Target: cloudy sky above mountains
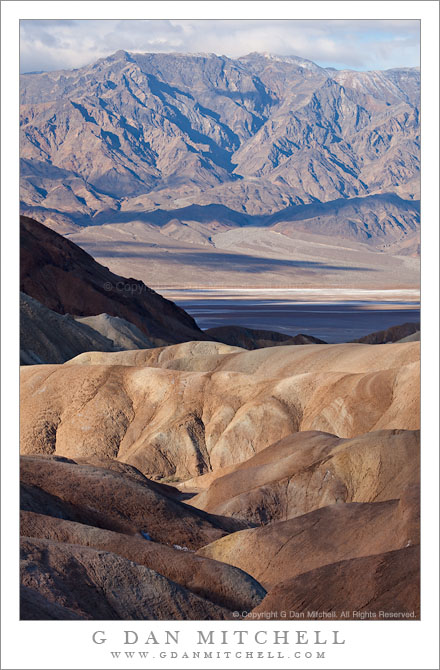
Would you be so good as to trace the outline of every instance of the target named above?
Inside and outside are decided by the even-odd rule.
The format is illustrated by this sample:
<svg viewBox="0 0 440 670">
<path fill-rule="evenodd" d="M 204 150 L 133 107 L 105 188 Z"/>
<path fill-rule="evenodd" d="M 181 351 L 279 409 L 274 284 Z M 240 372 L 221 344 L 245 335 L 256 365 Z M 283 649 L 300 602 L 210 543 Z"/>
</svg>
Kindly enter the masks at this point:
<svg viewBox="0 0 440 670">
<path fill-rule="evenodd" d="M 207 52 L 236 57 L 255 51 L 298 56 L 312 60 L 321 66 L 364 70 L 419 65 L 419 21 L 413 20 L 175 20 L 21 20 L 20 25 L 20 71 L 25 72 L 80 67 L 120 49 L 139 52 Z"/>
</svg>

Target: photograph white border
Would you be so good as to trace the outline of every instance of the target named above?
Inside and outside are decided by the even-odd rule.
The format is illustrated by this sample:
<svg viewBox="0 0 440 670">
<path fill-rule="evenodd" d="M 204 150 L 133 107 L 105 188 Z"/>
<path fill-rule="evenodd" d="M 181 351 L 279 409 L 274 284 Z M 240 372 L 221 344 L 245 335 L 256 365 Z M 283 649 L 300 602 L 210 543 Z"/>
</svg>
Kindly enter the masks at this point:
<svg viewBox="0 0 440 670">
<path fill-rule="evenodd" d="M 18 2 L 7 0 L 1 3 L 2 23 L 2 217 L 2 413 L 2 665 L 3 669 L 154 668 L 281 668 L 437 669 L 438 603 L 438 314 L 438 239 L 439 219 L 438 196 L 439 173 L 438 94 L 438 5 L 437 1 L 405 2 L 258 2 L 165 2 Z M 18 215 L 19 191 L 18 95 L 19 77 L 19 19 L 96 19 L 105 18 L 238 19 L 421 19 L 422 129 L 422 456 L 422 619 L 418 622 L 260 622 L 67 622 L 19 621 L 18 584 L 18 376 L 19 354 L 18 296 L 19 278 Z M 289 647 L 291 658 L 259 659 L 240 658 L 180 661 L 157 656 L 169 648 L 156 649 L 154 660 L 110 660 L 110 645 L 94 645 L 90 636 L 97 630 L 105 630 L 110 643 L 116 646 L 124 630 L 136 630 L 142 635 L 147 631 L 180 630 L 185 641 L 178 647 L 181 654 L 185 646 L 196 651 L 197 630 L 279 630 L 340 630 L 346 645 L 331 646 L 325 659 L 294 659 L 292 654 L 302 648 Z M 231 652 L 243 651 L 242 647 L 231 644 L 226 648 Z M 262 651 L 254 645 L 246 650 Z"/>
</svg>

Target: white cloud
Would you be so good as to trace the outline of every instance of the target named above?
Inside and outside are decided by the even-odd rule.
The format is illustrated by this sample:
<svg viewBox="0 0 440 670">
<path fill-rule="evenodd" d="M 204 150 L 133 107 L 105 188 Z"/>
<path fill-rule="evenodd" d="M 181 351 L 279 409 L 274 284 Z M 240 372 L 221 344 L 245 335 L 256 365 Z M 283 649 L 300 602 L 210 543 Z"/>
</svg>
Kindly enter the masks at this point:
<svg viewBox="0 0 440 670">
<path fill-rule="evenodd" d="M 314 61 L 323 66 L 350 67 L 361 69 L 383 69 L 391 67 L 419 65 L 419 22 L 404 20 L 336 20 L 332 21 L 310 20 L 137 20 L 26 20 L 21 22 L 21 72 L 79 67 L 120 49 L 141 52 L 209 52 L 235 57 L 254 51 L 264 51 L 284 55 L 297 55 Z"/>
</svg>

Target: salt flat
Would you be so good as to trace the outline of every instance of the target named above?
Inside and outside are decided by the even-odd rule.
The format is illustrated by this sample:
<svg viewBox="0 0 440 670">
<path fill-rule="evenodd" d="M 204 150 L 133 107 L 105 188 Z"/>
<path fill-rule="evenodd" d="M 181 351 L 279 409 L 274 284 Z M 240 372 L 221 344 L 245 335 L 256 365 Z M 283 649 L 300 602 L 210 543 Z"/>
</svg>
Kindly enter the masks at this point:
<svg viewBox="0 0 440 670">
<path fill-rule="evenodd" d="M 408 322 L 418 322 L 420 318 L 419 293 L 418 289 L 390 290 L 304 288 L 292 289 L 210 289 L 162 289 L 163 296 L 172 300 L 190 314 L 202 329 L 214 328 L 233 324 L 248 328 L 273 330 L 294 336 L 299 333 L 319 338 L 327 342 L 343 342 L 360 338 L 370 333 Z"/>
</svg>

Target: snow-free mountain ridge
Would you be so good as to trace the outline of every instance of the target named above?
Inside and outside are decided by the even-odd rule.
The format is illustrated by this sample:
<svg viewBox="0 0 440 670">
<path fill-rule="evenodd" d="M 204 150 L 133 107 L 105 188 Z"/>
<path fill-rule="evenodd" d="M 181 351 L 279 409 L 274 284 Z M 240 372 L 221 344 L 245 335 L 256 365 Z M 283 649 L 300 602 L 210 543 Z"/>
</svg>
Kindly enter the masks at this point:
<svg viewBox="0 0 440 670">
<path fill-rule="evenodd" d="M 303 59 L 255 53 L 236 59 L 211 55 L 171 54 L 132 54 L 122 51 L 77 70 L 25 75 L 21 77 L 22 129 L 22 157 L 25 162 L 23 200 L 26 205 L 62 211 L 76 221 L 82 214 L 93 216 L 106 209 L 174 208 L 181 197 L 188 204 L 207 200 L 228 205 L 230 199 L 220 186 L 230 183 L 243 197 L 242 212 L 268 214 L 291 205 L 397 190 L 415 198 L 414 178 L 418 175 L 418 124 L 419 70 L 408 68 L 376 72 L 330 71 Z M 272 190 L 272 196 L 266 206 L 264 196 L 253 203 L 252 191 L 246 192 L 247 182 L 260 191 Z"/>
<path fill-rule="evenodd" d="M 304 233 L 361 243 L 362 254 L 379 251 L 407 257 L 418 254 L 419 202 L 419 109 L 420 75 L 417 67 L 368 72 L 329 70 L 301 58 L 252 53 L 236 59 L 210 54 L 117 53 L 82 68 L 21 76 L 21 211 L 67 235 L 115 270 L 110 259 L 127 255 L 127 242 L 151 242 L 150 246 L 164 251 L 164 271 L 170 275 L 166 254 L 173 251 L 176 239 L 182 250 L 187 242 L 195 251 L 217 245 L 216 234 L 247 227 L 246 256 L 267 256 L 273 230 L 284 236 L 276 257 L 293 258 L 289 238 L 293 236 L 299 244 L 306 243 L 311 261 L 317 248 Z M 394 278 L 368 273 L 379 285 L 415 285 L 417 268 L 403 267 Z M 133 258 L 118 272 L 139 272 Z M 84 228 L 94 225 L 93 250 Z M 153 275 L 137 275 L 147 283 L 156 285 Z M 362 267 L 362 263 L 351 258 L 348 265 Z M 368 268 L 376 267 L 375 261 L 367 259 Z M 326 248 L 327 264 L 333 252 Z M 185 275 L 185 262 L 178 258 Z"/>
</svg>

